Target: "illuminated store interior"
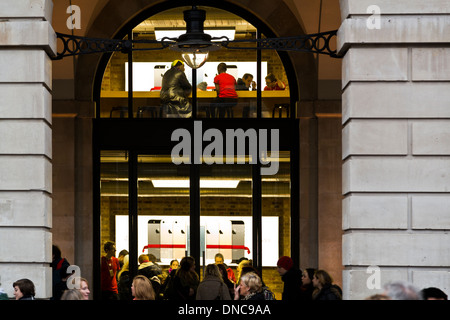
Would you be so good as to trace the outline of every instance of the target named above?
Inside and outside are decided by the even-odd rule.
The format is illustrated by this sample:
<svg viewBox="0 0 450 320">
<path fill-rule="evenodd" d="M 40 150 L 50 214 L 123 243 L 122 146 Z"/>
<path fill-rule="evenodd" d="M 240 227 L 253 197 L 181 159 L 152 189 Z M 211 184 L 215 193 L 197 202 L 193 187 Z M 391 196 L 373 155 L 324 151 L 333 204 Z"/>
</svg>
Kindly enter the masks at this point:
<svg viewBox="0 0 450 320">
<path fill-rule="evenodd" d="M 94 228 L 101 228 L 97 251 L 99 257 L 102 253 L 102 244 L 109 240 L 114 241 L 118 252 L 126 248 L 130 253 L 130 269 L 137 268 L 137 259 L 140 254 L 153 254 L 161 266 L 167 267 L 172 259 L 180 260 L 186 255 L 195 256 L 200 275 L 207 263 L 213 263 L 215 254 L 222 253 L 226 264 L 235 269 L 240 258 L 250 259 L 276 291 L 281 290 L 282 284 L 276 272 L 276 262 L 281 255 L 295 256 L 298 251 L 297 231 L 292 239 L 292 228 L 298 228 L 298 198 L 292 198 L 292 193 L 298 192 L 298 174 L 291 161 L 298 164 L 298 123 L 295 119 L 296 85 L 290 90 L 290 83 L 297 81 L 285 68 L 286 63 L 275 50 L 257 50 L 253 49 L 231 50 L 225 48 L 210 52 L 206 63 L 198 69 L 185 68 L 185 73 L 193 88 L 190 98 L 193 108 L 191 119 L 172 119 L 162 107 L 159 96 L 163 74 L 169 69 L 173 60 L 180 59 L 180 53 L 168 49 L 148 50 L 148 44 L 142 44 L 142 52 L 137 44 L 132 53 L 115 52 L 104 58 L 97 74 L 96 105 L 96 117 L 94 124 L 95 151 L 94 156 L 96 172 L 99 181 L 94 202 L 100 213 L 96 218 Z M 269 128 L 279 133 L 279 153 L 271 159 L 278 169 L 274 175 L 261 175 L 261 169 L 265 164 L 254 159 L 259 155 L 250 155 L 252 140 L 247 137 L 244 154 L 237 154 L 231 164 L 227 160 L 231 154 L 223 154 L 223 161 L 212 163 L 204 156 L 200 164 L 175 164 L 171 156 L 174 143 L 169 140 L 173 131 L 182 127 L 194 135 L 193 123 L 200 121 L 205 129 L 212 128 L 225 134 L 226 130 L 242 130 L 247 133 L 254 128 Z M 254 90 L 238 91 L 238 102 L 224 118 L 208 118 L 208 109 L 216 95 L 213 79 L 217 74 L 217 64 L 225 62 L 229 72 L 237 79 L 250 72 L 257 86 Z M 181 12 L 189 7 L 166 10 L 148 17 L 133 26 L 127 26 L 121 31 L 124 39 L 143 40 L 154 40 L 174 32 L 180 32 L 185 26 Z M 253 39 L 266 35 L 244 19 L 221 9 L 202 7 L 206 12 L 205 29 L 225 34 L 235 39 Z M 264 91 L 266 77 L 271 72 L 286 85 L 286 90 Z M 291 253 L 292 242 L 296 246 Z"/>
</svg>

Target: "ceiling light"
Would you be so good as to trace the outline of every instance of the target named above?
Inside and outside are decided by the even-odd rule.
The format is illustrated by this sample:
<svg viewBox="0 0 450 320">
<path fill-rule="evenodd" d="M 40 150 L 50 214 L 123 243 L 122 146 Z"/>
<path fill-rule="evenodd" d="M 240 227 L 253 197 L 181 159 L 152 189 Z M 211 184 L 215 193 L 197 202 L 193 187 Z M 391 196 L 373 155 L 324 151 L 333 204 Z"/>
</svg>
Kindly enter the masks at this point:
<svg viewBox="0 0 450 320">
<path fill-rule="evenodd" d="M 194 5 L 191 10 L 184 10 L 184 19 L 186 23 L 186 33 L 180 35 L 177 39 L 173 38 L 161 38 L 162 42 L 166 39 L 177 41 L 169 47 L 170 49 L 182 52 L 182 57 L 186 64 L 193 69 L 196 69 L 202 66 L 208 57 L 208 52 L 218 50 L 222 47 L 220 43 L 215 43 L 211 40 L 218 40 L 222 39 L 225 41 L 230 41 L 226 36 L 214 37 L 204 32 L 203 24 L 206 18 L 206 11 L 197 9 Z"/>
<path fill-rule="evenodd" d="M 204 64 L 207 60 L 209 55 L 209 52 L 204 53 L 200 51 L 198 52 L 183 52 L 181 56 L 184 61 L 190 68 L 195 69 L 199 68 L 204 65 Z"/>
</svg>

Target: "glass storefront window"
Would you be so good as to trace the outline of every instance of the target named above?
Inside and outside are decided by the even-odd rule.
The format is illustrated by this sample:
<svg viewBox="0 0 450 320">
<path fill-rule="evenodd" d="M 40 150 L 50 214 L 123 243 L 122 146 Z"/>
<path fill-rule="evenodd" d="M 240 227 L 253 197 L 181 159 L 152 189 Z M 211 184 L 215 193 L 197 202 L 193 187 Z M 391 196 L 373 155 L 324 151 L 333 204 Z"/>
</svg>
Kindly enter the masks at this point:
<svg viewBox="0 0 450 320">
<path fill-rule="evenodd" d="M 109 260 L 111 256 L 115 257 L 119 257 L 122 250 L 128 250 L 128 228 L 122 230 L 119 223 L 120 217 L 128 217 L 129 206 L 128 189 L 128 155 L 126 151 L 102 151 L 100 155 L 100 224 L 101 228 L 100 233 L 100 244 L 99 242 L 101 256 L 100 269 L 101 274 L 100 278 L 102 290 L 111 286 L 111 282 L 117 281 L 117 271 L 113 261 Z M 109 252 L 107 247 L 112 248 L 114 246 L 115 252 Z M 123 263 L 123 255 L 119 261 Z"/>
<path fill-rule="evenodd" d="M 216 164 L 208 165 L 201 166 L 200 177 L 200 203 L 201 215 L 200 219 L 201 227 L 201 251 L 202 257 L 201 261 L 202 267 L 221 261 L 234 271 L 230 273 L 233 281 L 237 281 L 236 267 L 241 259 L 252 260 L 253 255 L 252 242 L 252 236 L 253 232 L 252 223 L 252 171 L 250 165 L 238 165 Z M 219 260 L 215 261 L 217 256 Z"/>
<path fill-rule="evenodd" d="M 149 255 L 151 261 L 155 262 L 166 270 L 173 259 L 179 261 L 189 252 L 189 200 L 189 167 L 187 166 L 173 164 L 170 156 L 160 155 L 138 155 L 138 255 L 144 254 Z"/>
</svg>

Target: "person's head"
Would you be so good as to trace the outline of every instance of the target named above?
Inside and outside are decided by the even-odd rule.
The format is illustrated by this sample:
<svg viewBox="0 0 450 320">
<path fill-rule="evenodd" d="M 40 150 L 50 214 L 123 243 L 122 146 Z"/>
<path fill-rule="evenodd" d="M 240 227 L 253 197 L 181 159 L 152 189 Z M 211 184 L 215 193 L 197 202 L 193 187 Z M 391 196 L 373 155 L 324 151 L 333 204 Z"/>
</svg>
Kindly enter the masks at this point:
<svg viewBox="0 0 450 320">
<path fill-rule="evenodd" d="M 393 281 L 395 282 L 390 282 L 384 285 L 384 294 L 388 296 L 393 300 L 423 300 L 420 291 L 412 284 L 408 282 L 404 281 Z"/>
<path fill-rule="evenodd" d="M 277 79 L 274 74 L 270 73 L 265 77 L 266 85 L 271 88 L 275 86 L 277 82 Z"/>
<path fill-rule="evenodd" d="M 178 260 L 174 259 L 176 260 L 172 260 L 170 263 L 170 268 L 173 269 L 177 269 L 179 265 L 179 264 Z"/>
<path fill-rule="evenodd" d="M 121 250 L 119 253 L 118 258 L 121 263 L 123 263 L 123 258 L 130 253 L 128 251 L 124 249 L 125 250 Z"/>
<path fill-rule="evenodd" d="M 30 296 L 34 297 L 35 295 L 35 288 L 34 284 L 31 280 L 27 279 L 22 279 L 18 280 L 13 283 L 14 293 L 15 299 L 18 300 L 24 297 Z"/>
<path fill-rule="evenodd" d="M 185 272 L 192 271 L 196 270 L 195 269 L 195 261 L 193 257 L 187 256 L 188 257 L 183 257 L 180 263 L 179 270 L 181 270 Z"/>
<path fill-rule="evenodd" d="M 260 277 L 254 272 L 248 272 L 244 274 L 243 274 L 240 279 L 240 294 L 244 296 L 245 296 L 252 293 L 261 292 L 262 288 L 262 281 Z"/>
<path fill-rule="evenodd" d="M 118 278 L 119 279 L 124 272 L 128 272 L 129 270 L 129 255 L 127 254 L 123 259 L 123 264 L 117 276 Z"/>
<path fill-rule="evenodd" d="M 153 263 L 156 263 L 157 261 L 157 260 L 156 256 L 150 253 L 146 256 L 148 256 L 148 260 Z"/>
<path fill-rule="evenodd" d="M 142 275 L 137 275 L 133 280 L 131 288 L 132 296 L 134 296 L 136 300 L 155 300 L 155 293 L 152 285 L 149 279 L 146 277 Z"/>
<path fill-rule="evenodd" d="M 64 291 L 61 297 L 61 300 L 85 300 L 82 294 L 79 290 L 75 289 L 70 289 Z"/>
<path fill-rule="evenodd" d="M 219 74 L 227 71 L 227 65 L 224 63 L 219 63 L 217 67 L 217 70 Z"/>
<path fill-rule="evenodd" d="M 325 286 L 330 285 L 332 284 L 333 280 L 331 276 L 324 270 L 316 270 L 315 272 L 312 280 L 313 286 L 320 289 Z"/>
<path fill-rule="evenodd" d="M 242 78 L 243 82 L 245 83 L 246 87 L 250 87 L 251 84 L 253 80 L 253 75 L 248 73 L 245 73 Z"/>
<path fill-rule="evenodd" d="M 277 263 L 277 272 L 282 276 L 288 272 L 289 270 L 293 268 L 294 264 L 292 258 L 291 258 L 287 256 L 281 256 Z"/>
<path fill-rule="evenodd" d="M 241 272 L 244 267 L 248 266 L 252 266 L 252 262 L 250 260 L 246 259 L 242 259 L 238 264 L 238 266 L 236 267 L 237 275 L 238 279 L 239 277 Z"/>
<path fill-rule="evenodd" d="M 80 278 L 80 288 L 79 290 L 83 297 L 83 300 L 89 300 L 89 297 L 90 293 L 88 281 L 84 278 Z"/>
<path fill-rule="evenodd" d="M 85 278 L 79 277 L 75 277 L 73 278 L 69 278 L 67 283 L 67 287 L 70 289 L 75 289 L 79 291 L 82 296 L 83 300 L 89 300 L 89 296 L 90 292 L 88 282 Z M 73 299 L 65 299 L 68 300 L 75 300 Z"/>
<path fill-rule="evenodd" d="M 315 269 L 311 268 L 305 268 L 307 269 L 302 269 L 302 281 L 303 285 L 308 285 L 312 283 L 312 280 L 314 275 Z"/>
<path fill-rule="evenodd" d="M 224 258 L 222 254 L 221 253 L 217 253 L 215 256 L 215 264 L 223 264 L 224 262 Z"/>
<path fill-rule="evenodd" d="M 176 67 L 178 70 L 183 71 L 185 70 L 185 67 L 183 61 L 179 60 L 174 60 L 171 65 L 172 67 Z"/>
<path fill-rule="evenodd" d="M 116 249 L 115 244 L 115 243 L 111 241 L 107 241 L 104 245 L 103 250 L 104 248 L 105 253 L 110 256 L 115 256 Z"/>
<path fill-rule="evenodd" d="M 221 275 L 223 280 L 226 281 L 227 281 L 228 277 L 228 273 L 226 268 L 224 264 L 217 264 L 217 266 Z"/>
<path fill-rule="evenodd" d="M 138 258 L 138 259 L 139 264 L 146 263 L 144 262 L 148 262 L 150 261 L 148 255 L 144 254 L 141 254 Z"/>
<path fill-rule="evenodd" d="M 59 247 L 55 245 L 52 245 L 52 252 L 53 260 L 60 259 L 62 255 L 61 251 Z"/>
<path fill-rule="evenodd" d="M 434 287 L 429 287 L 421 290 L 422 298 L 425 300 L 448 300 L 448 296 L 443 291 L 438 288 Z"/>
<path fill-rule="evenodd" d="M 214 264 L 208 264 L 206 267 L 205 272 L 205 276 L 211 276 L 216 277 L 222 280 L 222 275 L 218 267 L 218 265 Z"/>
</svg>

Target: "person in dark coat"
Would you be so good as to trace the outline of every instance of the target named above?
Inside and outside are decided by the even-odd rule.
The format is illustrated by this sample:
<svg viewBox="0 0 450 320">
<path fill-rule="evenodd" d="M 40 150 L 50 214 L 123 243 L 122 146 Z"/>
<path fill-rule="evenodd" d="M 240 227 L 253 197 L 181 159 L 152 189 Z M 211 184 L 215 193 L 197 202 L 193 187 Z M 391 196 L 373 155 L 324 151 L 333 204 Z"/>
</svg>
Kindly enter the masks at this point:
<svg viewBox="0 0 450 320">
<path fill-rule="evenodd" d="M 179 268 L 173 271 L 170 275 L 171 279 L 169 281 L 166 288 L 164 297 L 169 300 L 182 301 L 190 301 L 195 300 L 198 286 L 200 281 L 199 282 L 199 277 L 195 270 L 195 258 L 187 256 L 189 257 L 185 257 L 181 260 Z"/>
<path fill-rule="evenodd" d="M 302 269 L 302 285 L 301 289 L 302 295 L 302 300 L 308 300 L 308 301 L 312 300 L 312 294 L 314 290 L 314 285 L 313 287 L 312 280 L 316 269 L 312 268 L 305 268 L 307 269 Z"/>
<path fill-rule="evenodd" d="M 277 263 L 277 270 L 280 275 L 282 280 L 284 283 L 284 288 L 282 294 L 282 301 L 298 301 L 301 299 L 302 293 L 301 289 L 302 285 L 302 272 L 298 269 L 294 267 L 293 261 L 290 257 L 286 256 L 282 256 Z"/>
<path fill-rule="evenodd" d="M 52 261 L 51 265 L 52 269 L 52 275 L 53 295 L 51 300 L 60 300 L 62 295 L 64 291 L 68 289 L 66 282 L 67 279 L 70 275 L 66 273 L 70 264 L 66 259 L 62 257 L 62 253 L 58 246 L 54 245 L 52 247 Z"/>
<path fill-rule="evenodd" d="M 185 69 L 184 64 L 181 60 L 176 60 L 172 62 L 172 67 L 163 75 L 162 84 L 160 95 L 161 102 L 166 113 L 168 115 L 185 118 L 191 117 L 192 112 L 192 108 L 188 98 L 191 92 L 192 88 L 184 72 Z"/>
<path fill-rule="evenodd" d="M 256 83 L 257 82 L 253 81 L 253 75 L 248 73 L 245 73 L 242 78 L 238 78 L 236 86 L 236 90 L 240 90 L 249 91 L 250 89 L 251 86 L 252 88 L 252 90 L 256 90 Z"/>
</svg>

